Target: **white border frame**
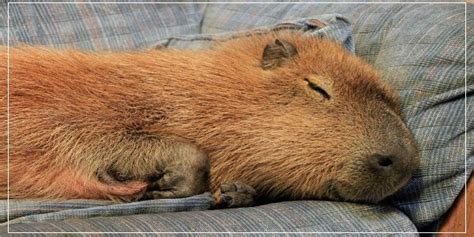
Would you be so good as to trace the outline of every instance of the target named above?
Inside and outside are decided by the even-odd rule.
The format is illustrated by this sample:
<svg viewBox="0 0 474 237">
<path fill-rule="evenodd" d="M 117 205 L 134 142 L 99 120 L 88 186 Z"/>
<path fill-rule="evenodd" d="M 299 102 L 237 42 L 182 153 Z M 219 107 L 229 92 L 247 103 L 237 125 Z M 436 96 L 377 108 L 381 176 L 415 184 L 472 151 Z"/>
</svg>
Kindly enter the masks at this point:
<svg viewBox="0 0 474 237">
<path fill-rule="evenodd" d="M 7 233 L 10 234 L 96 234 L 220 234 L 218 233 L 227 234 L 466 234 L 467 232 L 467 180 L 467 90 L 467 2 L 427 2 L 423 1 L 417 2 L 331 2 L 267 2 L 263 1 L 259 2 L 37 2 L 20 1 L 16 2 L 8 2 L 7 5 L 7 91 L 7 190 Z M 464 54 L 465 58 L 464 67 L 464 82 L 465 88 L 464 95 L 465 99 L 464 104 L 464 113 L 465 139 L 464 143 L 465 147 L 464 152 L 465 163 L 464 192 L 464 232 L 10 232 L 10 159 L 10 4 L 14 5 L 29 4 L 451 4 L 464 5 L 464 15 L 465 45 Z"/>
</svg>

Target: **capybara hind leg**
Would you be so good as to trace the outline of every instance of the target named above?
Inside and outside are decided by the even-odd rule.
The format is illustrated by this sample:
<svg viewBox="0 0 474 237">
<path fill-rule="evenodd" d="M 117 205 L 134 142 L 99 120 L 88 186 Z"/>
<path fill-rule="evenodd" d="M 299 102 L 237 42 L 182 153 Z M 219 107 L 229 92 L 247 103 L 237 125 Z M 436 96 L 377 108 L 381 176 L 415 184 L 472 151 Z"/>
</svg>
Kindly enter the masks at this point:
<svg viewBox="0 0 474 237">
<path fill-rule="evenodd" d="M 135 180 L 149 182 L 144 194 L 141 199 L 177 198 L 190 196 L 210 190 L 208 182 L 210 170 L 210 164 L 207 155 L 195 145 L 185 140 L 167 137 L 160 140 L 155 148 L 158 152 L 140 162 L 130 159 L 124 159 L 114 163 L 101 178 L 104 182 L 115 183 L 126 183 Z"/>
<path fill-rule="evenodd" d="M 194 171 L 183 173 L 179 172 L 181 171 L 180 167 L 174 167 L 164 172 L 166 173 L 163 176 L 149 186 L 148 187 L 147 191 L 143 197 L 143 199 L 150 199 L 173 198 L 177 198 L 190 196 L 201 193 L 205 192 L 207 188 L 207 184 L 203 174 L 199 174 L 198 172 Z M 183 167 L 181 168 L 187 169 L 187 167 Z"/>
<path fill-rule="evenodd" d="M 191 196 L 193 195 L 202 193 L 209 190 L 209 184 L 208 184 L 210 169 L 210 164 L 207 155 L 195 145 L 188 143 L 181 143 L 176 145 L 171 154 L 171 162 L 162 170 L 160 170 L 160 174 L 148 187 L 143 199 L 176 198 Z"/>
</svg>

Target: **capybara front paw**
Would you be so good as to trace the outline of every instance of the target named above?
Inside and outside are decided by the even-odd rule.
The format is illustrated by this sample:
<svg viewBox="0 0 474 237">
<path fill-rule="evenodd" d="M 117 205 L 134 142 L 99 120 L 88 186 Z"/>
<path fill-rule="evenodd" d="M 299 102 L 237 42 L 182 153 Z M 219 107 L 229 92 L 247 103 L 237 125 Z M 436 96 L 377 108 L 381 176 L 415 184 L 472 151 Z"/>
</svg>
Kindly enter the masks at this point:
<svg viewBox="0 0 474 237">
<path fill-rule="evenodd" d="M 254 205 L 254 200 L 257 194 L 254 188 L 248 185 L 241 182 L 235 182 L 231 183 L 226 183 L 221 185 L 219 190 L 214 194 L 215 202 L 216 200 L 215 206 L 218 208 L 249 207 Z"/>
</svg>

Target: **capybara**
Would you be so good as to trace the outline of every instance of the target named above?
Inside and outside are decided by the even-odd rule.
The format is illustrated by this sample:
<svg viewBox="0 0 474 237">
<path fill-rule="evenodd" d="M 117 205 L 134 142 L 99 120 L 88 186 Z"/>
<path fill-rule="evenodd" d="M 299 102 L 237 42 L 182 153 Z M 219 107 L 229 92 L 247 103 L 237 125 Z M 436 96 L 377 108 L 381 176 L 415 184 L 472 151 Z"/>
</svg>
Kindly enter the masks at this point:
<svg viewBox="0 0 474 237">
<path fill-rule="evenodd" d="M 377 202 L 392 194 L 407 182 L 419 165 L 419 156 L 414 139 L 402 118 L 399 101 L 393 89 L 383 83 L 374 69 L 336 43 L 324 39 L 306 36 L 298 32 L 273 32 L 224 41 L 212 49 L 193 51 L 168 49 L 137 52 L 86 52 L 26 46 L 10 47 L 9 126 L 10 198 L 75 198 L 133 200 L 148 198 L 184 197 L 207 191 L 223 194 L 232 192 L 250 194 L 268 200 L 319 199 Z M 1 54 L 0 75 L 7 75 L 7 55 L 4 47 Z M 5 175 L 7 167 L 5 149 L 1 149 L 1 171 Z M 1 198 L 7 198 L 7 179 L 1 179 Z M 2 135 L 6 141 L 6 123 Z M 7 97 L 3 97 L 4 112 Z M 235 202 L 234 206 L 249 204 Z"/>
</svg>

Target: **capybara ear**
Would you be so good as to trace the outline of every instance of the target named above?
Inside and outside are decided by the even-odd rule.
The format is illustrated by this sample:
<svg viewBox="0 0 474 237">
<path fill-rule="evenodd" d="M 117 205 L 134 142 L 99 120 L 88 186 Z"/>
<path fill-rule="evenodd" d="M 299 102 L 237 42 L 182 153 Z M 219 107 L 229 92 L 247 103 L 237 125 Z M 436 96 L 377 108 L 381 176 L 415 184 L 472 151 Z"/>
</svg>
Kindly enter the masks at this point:
<svg viewBox="0 0 474 237">
<path fill-rule="evenodd" d="M 271 43 L 266 46 L 263 52 L 262 63 L 262 69 L 266 70 L 275 68 L 279 66 L 284 62 L 298 55 L 298 52 L 294 45 L 284 40 L 278 39 Z"/>
</svg>

